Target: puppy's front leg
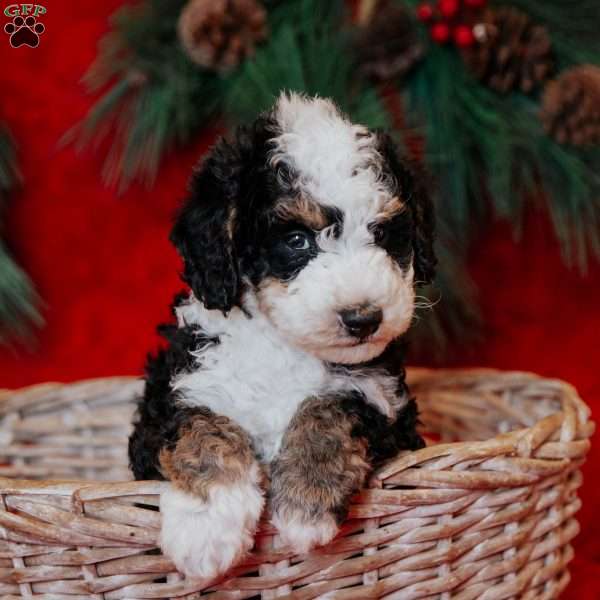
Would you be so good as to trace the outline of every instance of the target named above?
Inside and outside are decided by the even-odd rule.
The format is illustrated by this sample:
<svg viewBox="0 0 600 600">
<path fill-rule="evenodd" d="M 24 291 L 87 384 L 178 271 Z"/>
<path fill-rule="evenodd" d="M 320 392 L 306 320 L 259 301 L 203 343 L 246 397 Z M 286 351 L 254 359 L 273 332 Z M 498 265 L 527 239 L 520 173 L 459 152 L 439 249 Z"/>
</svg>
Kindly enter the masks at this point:
<svg viewBox="0 0 600 600">
<path fill-rule="evenodd" d="M 178 440 L 174 446 L 162 450 L 159 457 L 162 472 L 172 483 L 172 487 L 161 495 L 160 506 L 162 517 L 160 544 L 163 552 L 171 558 L 180 571 L 190 576 L 211 578 L 223 573 L 240 560 L 252 547 L 255 531 L 263 508 L 262 473 L 254 455 L 249 434 L 228 418 L 216 415 L 207 409 L 197 409 L 181 428 Z"/>
<path fill-rule="evenodd" d="M 350 498 L 363 484 L 370 467 L 367 458 L 367 443 L 366 438 L 354 435 L 357 423 L 356 415 L 347 412 L 344 408 L 346 397 L 339 395 L 307 399 L 293 418 L 283 439 L 281 450 L 272 465 L 271 484 L 273 523 L 279 531 L 284 542 L 288 544 L 298 553 L 304 553 L 314 546 L 326 544 L 337 534 L 340 524 L 346 516 Z"/>
</svg>

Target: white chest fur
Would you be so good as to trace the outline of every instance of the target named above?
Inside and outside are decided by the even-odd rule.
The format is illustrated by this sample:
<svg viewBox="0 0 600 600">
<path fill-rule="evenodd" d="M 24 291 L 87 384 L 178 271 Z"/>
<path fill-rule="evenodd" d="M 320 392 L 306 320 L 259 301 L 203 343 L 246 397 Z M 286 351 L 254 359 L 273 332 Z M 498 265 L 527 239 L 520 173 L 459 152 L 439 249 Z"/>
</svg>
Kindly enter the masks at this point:
<svg viewBox="0 0 600 600">
<path fill-rule="evenodd" d="M 179 324 L 199 324 L 207 335 L 220 338 L 219 344 L 208 344 L 194 353 L 199 367 L 194 372 L 175 375 L 171 386 L 181 394 L 181 401 L 190 406 L 205 406 L 217 413 L 231 418 L 250 433 L 253 438 L 257 452 L 264 462 L 271 461 L 277 453 L 286 428 L 299 406 L 306 398 L 328 392 L 347 390 L 358 390 L 364 393 L 368 401 L 389 417 L 400 401 L 394 396 L 395 380 L 383 374 L 355 372 L 351 374 L 332 373 L 321 360 L 286 343 L 264 316 L 259 313 L 250 318 L 239 309 L 234 309 L 227 318 L 217 311 L 207 311 L 199 302 L 192 298 L 189 303 L 177 308 Z"/>
</svg>

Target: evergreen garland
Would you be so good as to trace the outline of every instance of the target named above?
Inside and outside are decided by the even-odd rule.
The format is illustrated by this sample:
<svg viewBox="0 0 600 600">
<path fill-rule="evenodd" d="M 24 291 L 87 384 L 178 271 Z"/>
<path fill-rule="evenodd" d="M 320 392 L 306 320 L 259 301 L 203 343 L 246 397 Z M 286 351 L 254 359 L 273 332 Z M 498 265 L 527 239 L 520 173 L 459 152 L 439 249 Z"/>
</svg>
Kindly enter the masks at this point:
<svg viewBox="0 0 600 600">
<path fill-rule="evenodd" d="M 34 323 L 39 324 L 40 316 L 37 309 L 38 297 L 30 280 L 14 261 L 0 238 L 0 343 L 5 343 L 12 337 L 28 335 L 30 325 Z M 0 235 L 2 231 L 2 215 L 6 209 L 7 201 L 10 194 L 19 184 L 21 179 L 16 160 L 15 148 L 12 138 L 5 126 L 0 124 Z"/>
<path fill-rule="evenodd" d="M 230 78 L 226 99 L 225 114 L 230 123 L 249 121 L 271 106 L 281 90 L 292 90 L 303 91 L 307 94 L 333 98 L 343 110 L 355 120 L 374 128 L 385 128 L 390 126 L 390 121 L 376 90 L 354 74 L 355 64 L 351 49 L 351 38 L 348 31 L 339 30 L 346 17 L 344 1 L 338 0 L 324 2 L 317 0 L 303 0 L 292 2 L 283 2 L 271 12 L 271 25 L 272 33 L 267 43 Z"/>
<path fill-rule="evenodd" d="M 415 126 L 423 127 L 426 144 L 426 163 L 437 179 L 438 200 L 436 205 L 438 216 L 454 236 L 457 245 L 466 247 L 471 238 L 470 233 L 494 216 L 510 220 L 517 235 L 529 198 L 542 188 L 556 234 L 568 263 L 576 262 L 585 268 L 589 248 L 600 257 L 600 147 L 589 149 L 576 149 L 560 145 L 547 136 L 537 115 L 538 105 L 530 98 L 516 93 L 507 97 L 500 96 L 478 83 L 462 66 L 458 55 L 440 47 L 433 47 L 405 88 L 410 106 L 409 114 Z"/>
<path fill-rule="evenodd" d="M 186 143 L 215 117 L 224 99 L 224 82 L 217 74 L 194 65 L 183 52 L 177 40 L 176 24 L 185 0 L 149 0 L 142 4 L 122 7 L 112 18 L 113 30 L 101 44 L 99 56 L 86 75 L 84 82 L 90 92 L 104 92 L 83 122 L 68 133 L 64 141 L 75 141 L 79 148 L 89 145 L 99 146 L 110 133 L 109 147 L 103 169 L 105 183 L 118 185 L 122 191 L 136 179 L 151 185 L 154 181 L 160 161 L 167 152 Z"/>
<path fill-rule="evenodd" d="M 591 251 L 600 257 L 600 147 L 578 148 L 559 144 L 546 134 L 539 117 L 539 90 L 527 96 L 516 90 L 502 96 L 478 81 L 469 70 L 456 43 L 442 43 L 425 24 L 417 22 L 420 0 L 388 0 L 414 16 L 415 38 L 426 49 L 420 62 L 400 80 L 389 82 L 385 89 L 400 98 L 404 113 L 399 120 L 383 102 L 382 88 L 362 78 L 354 25 L 343 0 L 272 0 L 263 2 L 268 11 L 269 36 L 253 56 L 232 71 L 220 74 L 193 64 L 177 40 L 176 25 L 184 0 L 144 0 L 139 6 L 122 8 L 115 16 L 114 25 L 86 79 L 91 89 L 104 92 L 86 119 L 73 133 L 80 144 L 99 143 L 110 134 L 110 147 L 104 167 L 105 179 L 123 188 L 136 178 L 152 183 L 163 155 L 215 123 L 228 126 L 251 119 L 271 104 L 282 88 L 333 98 L 354 119 L 371 127 L 395 127 L 398 142 L 417 136 L 424 140 L 423 162 L 434 177 L 438 220 L 440 269 L 435 288 L 426 289 L 421 305 L 440 304 L 416 331 L 421 340 L 432 340 L 440 348 L 445 335 L 462 336 L 479 321 L 474 290 L 464 266 L 471 239 L 495 217 L 510 220 L 518 237 L 526 206 L 541 191 L 566 261 L 584 267 Z M 490 3 L 490 9 L 509 6 L 519 9 L 548 30 L 558 71 L 583 63 L 600 65 L 600 16 L 596 0 L 581 0 L 575 3 L 558 0 L 509 0 Z"/>
</svg>

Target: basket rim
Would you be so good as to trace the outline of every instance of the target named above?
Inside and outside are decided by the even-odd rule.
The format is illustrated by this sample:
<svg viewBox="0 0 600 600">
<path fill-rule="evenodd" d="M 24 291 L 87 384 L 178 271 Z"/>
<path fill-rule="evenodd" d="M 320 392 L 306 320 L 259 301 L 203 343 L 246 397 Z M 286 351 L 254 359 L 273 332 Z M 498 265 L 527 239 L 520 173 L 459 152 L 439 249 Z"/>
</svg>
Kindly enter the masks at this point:
<svg viewBox="0 0 600 600">
<path fill-rule="evenodd" d="M 143 376 L 123 375 L 114 375 L 116 376 L 98 377 L 93 377 L 69 381 L 63 381 L 53 380 L 36 383 L 16 388 L 0 388 L 0 402 L 4 400 L 9 396 L 36 393 L 40 394 L 57 388 L 66 387 L 83 387 L 98 384 L 115 384 L 124 383 L 143 382 Z"/>
<path fill-rule="evenodd" d="M 402 452 L 393 460 L 382 466 L 372 474 L 367 489 L 382 488 L 387 481 L 420 464 L 456 454 L 478 456 L 515 454 L 521 459 L 523 468 L 541 469 L 541 459 L 536 458 L 535 452 L 554 431 L 561 429 L 560 443 L 578 444 L 576 453 L 584 457 L 590 446 L 589 438 L 594 433 L 595 425 L 590 419 L 591 412 L 572 385 L 559 379 L 547 378 L 528 371 L 514 371 L 491 368 L 467 368 L 433 369 L 421 367 L 411 367 L 407 369 L 408 385 L 423 384 L 434 380 L 438 389 L 446 386 L 450 388 L 463 380 L 475 382 L 493 377 L 521 383 L 538 383 L 542 381 L 548 386 L 560 388 L 563 410 L 557 411 L 540 420 L 530 427 L 524 427 L 483 440 L 467 441 L 433 444 L 415 452 Z M 82 479 L 53 479 L 41 480 L 0 477 L 0 494 L 47 493 L 70 495 L 76 494 L 80 500 L 107 498 L 118 496 L 158 494 L 169 483 L 161 481 L 118 481 L 98 482 Z M 45 396 L 57 389 L 68 387 L 74 389 L 101 386 L 113 386 L 137 384 L 142 385 L 143 380 L 135 375 L 92 378 L 65 383 L 55 382 L 40 383 L 14 390 L 0 390 L 0 402 L 11 398 L 14 403 L 15 395 L 27 398 L 29 405 L 33 397 Z M 562 459 L 562 463 L 578 461 L 576 456 Z M 440 383 L 445 378 L 446 384 Z"/>
</svg>

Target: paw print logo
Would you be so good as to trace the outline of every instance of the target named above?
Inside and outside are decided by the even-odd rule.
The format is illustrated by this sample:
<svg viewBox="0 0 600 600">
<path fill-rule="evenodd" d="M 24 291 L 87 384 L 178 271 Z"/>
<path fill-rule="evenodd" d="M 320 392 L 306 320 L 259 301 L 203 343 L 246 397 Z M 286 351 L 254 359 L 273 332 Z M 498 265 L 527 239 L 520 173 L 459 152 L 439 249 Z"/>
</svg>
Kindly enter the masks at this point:
<svg viewBox="0 0 600 600">
<path fill-rule="evenodd" d="M 25 18 L 18 16 L 14 17 L 12 23 L 7 23 L 4 28 L 5 33 L 10 35 L 10 43 L 13 48 L 17 48 L 21 46 L 26 45 L 32 48 L 36 48 L 39 44 L 39 36 L 44 33 L 45 27 L 42 23 L 37 21 L 36 17 L 30 15 Z"/>
</svg>

